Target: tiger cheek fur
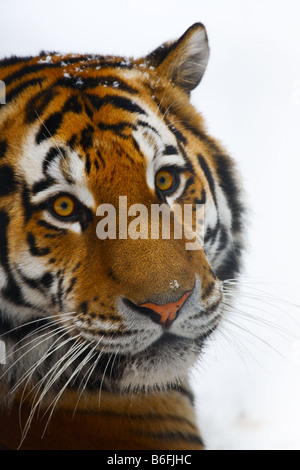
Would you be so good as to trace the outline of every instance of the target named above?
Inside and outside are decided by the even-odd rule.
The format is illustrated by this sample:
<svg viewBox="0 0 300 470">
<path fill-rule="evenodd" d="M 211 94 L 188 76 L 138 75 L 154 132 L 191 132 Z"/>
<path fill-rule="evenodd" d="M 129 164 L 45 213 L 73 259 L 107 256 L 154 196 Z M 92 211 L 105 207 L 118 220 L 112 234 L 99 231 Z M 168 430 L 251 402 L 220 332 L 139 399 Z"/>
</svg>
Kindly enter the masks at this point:
<svg viewBox="0 0 300 470">
<path fill-rule="evenodd" d="M 191 105 L 188 96 L 201 80 L 208 61 L 209 49 L 204 25 L 197 23 L 177 41 L 165 44 L 144 58 L 136 60 L 117 57 L 43 54 L 38 57 L 4 59 L 0 64 L 0 79 L 6 83 L 7 105 L 0 107 L 0 339 L 6 343 L 7 361 L 1 366 L 0 409 L 0 448 L 57 449 L 202 449 L 203 445 L 197 426 L 192 395 L 188 385 L 188 372 L 198 359 L 207 338 L 219 324 L 222 316 L 222 281 L 237 276 L 241 257 L 243 209 L 234 164 L 218 143 L 207 134 L 202 118 Z M 163 237 L 163 215 L 155 221 L 151 218 L 153 207 L 161 204 L 182 210 L 187 206 L 204 208 L 203 222 L 204 246 L 187 250 L 188 233 L 175 237 L 176 216 L 170 215 L 170 236 Z M 24 423 L 22 434 L 18 424 L 19 407 Z M 138 222 L 134 218 L 141 214 L 141 206 L 148 216 Z M 197 222 L 198 213 L 193 210 L 191 227 Z M 103 229 L 112 231 L 109 236 L 98 236 Z M 40 408 L 44 411 L 42 420 L 37 412 Z M 107 213 L 113 216 L 102 223 Z"/>
</svg>

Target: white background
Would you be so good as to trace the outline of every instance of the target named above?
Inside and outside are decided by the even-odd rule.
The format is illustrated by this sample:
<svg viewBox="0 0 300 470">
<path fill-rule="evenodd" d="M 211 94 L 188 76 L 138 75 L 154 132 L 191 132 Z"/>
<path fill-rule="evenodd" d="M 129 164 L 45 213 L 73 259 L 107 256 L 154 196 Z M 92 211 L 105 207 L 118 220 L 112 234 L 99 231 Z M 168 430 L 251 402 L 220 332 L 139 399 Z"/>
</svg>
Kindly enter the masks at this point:
<svg viewBox="0 0 300 470">
<path fill-rule="evenodd" d="M 240 301 L 224 323 L 223 328 L 209 344 L 206 357 L 193 374 L 193 383 L 196 390 L 199 422 L 209 449 L 300 449 L 300 309 L 292 303 L 300 303 L 299 263 L 300 141 L 300 6 L 299 0 L 115 0 L 111 2 L 99 0 L 0 0 L 0 56 L 35 54 L 42 50 L 73 52 L 110 53 L 141 56 L 167 40 L 179 37 L 193 23 L 200 21 L 207 27 L 211 48 L 211 59 L 204 79 L 192 97 L 193 102 L 205 117 L 211 134 L 221 140 L 238 163 L 242 176 L 249 208 L 249 224 L 247 228 L 248 248 Z"/>
</svg>

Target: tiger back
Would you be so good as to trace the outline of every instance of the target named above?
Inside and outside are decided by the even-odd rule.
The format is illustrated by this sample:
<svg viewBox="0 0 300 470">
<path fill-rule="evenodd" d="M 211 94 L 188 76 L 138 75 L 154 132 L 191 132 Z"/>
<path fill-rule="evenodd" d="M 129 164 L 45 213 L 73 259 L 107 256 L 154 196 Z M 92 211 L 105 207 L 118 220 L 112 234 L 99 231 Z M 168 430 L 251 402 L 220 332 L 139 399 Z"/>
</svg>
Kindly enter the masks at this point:
<svg viewBox="0 0 300 470">
<path fill-rule="evenodd" d="M 190 92 L 201 82 L 209 57 L 209 47 L 204 26 L 197 22 L 178 40 L 163 45 L 139 60 L 112 56 L 42 53 L 37 57 L 3 59 L 0 63 L 0 79 L 5 83 L 6 103 L 0 107 L 0 340 L 6 344 L 5 364 L 0 365 L 0 449 L 202 449 L 203 445 L 195 415 L 193 395 L 188 384 L 189 372 L 201 356 L 207 339 L 220 323 L 223 313 L 222 282 L 238 274 L 242 247 L 242 206 L 238 179 L 233 162 L 218 142 L 208 135 L 202 118 L 190 103 Z M 179 233 L 175 206 L 183 222 Z M 197 236 L 199 226 L 204 236 Z M 164 232 L 167 221 L 170 229 Z"/>
</svg>

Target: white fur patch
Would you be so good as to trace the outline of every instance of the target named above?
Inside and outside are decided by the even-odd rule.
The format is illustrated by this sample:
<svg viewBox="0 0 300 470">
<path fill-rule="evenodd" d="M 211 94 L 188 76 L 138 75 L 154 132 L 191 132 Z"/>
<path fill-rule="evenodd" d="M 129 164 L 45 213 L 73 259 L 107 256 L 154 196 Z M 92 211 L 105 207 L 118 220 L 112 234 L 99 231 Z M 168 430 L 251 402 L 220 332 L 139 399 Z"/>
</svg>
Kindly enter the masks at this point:
<svg viewBox="0 0 300 470">
<path fill-rule="evenodd" d="M 73 151 L 68 153 L 63 165 L 68 169 L 68 176 L 72 184 L 67 181 L 61 167 L 64 156 L 60 156 L 58 151 L 58 157 L 53 159 L 50 163 L 47 169 L 47 175 L 55 181 L 55 184 L 33 196 L 32 200 L 35 204 L 46 200 L 56 194 L 63 193 L 67 193 L 75 197 L 86 206 L 90 208 L 95 208 L 95 202 L 93 197 L 87 186 L 87 181 L 85 169 L 85 164 L 84 160 L 80 158 L 76 152 Z M 52 147 L 60 148 L 65 146 L 52 138 L 37 145 L 35 141 L 35 137 L 36 129 L 28 136 L 20 161 L 20 165 L 26 181 L 29 186 L 32 186 L 45 178 L 43 171 L 43 163 L 47 154 Z M 80 224 L 73 224 L 73 231 L 80 232 Z M 71 223 L 67 223 L 67 227 L 70 227 Z"/>
<path fill-rule="evenodd" d="M 177 149 L 177 141 L 175 136 L 161 119 L 149 108 L 143 103 L 141 105 L 145 110 L 147 114 L 147 117 L 143 117 L 143 121 L 149 124 L 149 128 L 142 125 L 138 125 L 136 130 L 133 131 L 133 135 L 147 161 L 147 167 L 146 178 L 148 186 L 151 190 L 155 191 L 155 176 L 158 171 L 165 166 L 172 166 L 185 167 L 185 162 L 181 154 L 167 155 L 163 154 L 165 146 L 172 146 Z"/>
</svg>

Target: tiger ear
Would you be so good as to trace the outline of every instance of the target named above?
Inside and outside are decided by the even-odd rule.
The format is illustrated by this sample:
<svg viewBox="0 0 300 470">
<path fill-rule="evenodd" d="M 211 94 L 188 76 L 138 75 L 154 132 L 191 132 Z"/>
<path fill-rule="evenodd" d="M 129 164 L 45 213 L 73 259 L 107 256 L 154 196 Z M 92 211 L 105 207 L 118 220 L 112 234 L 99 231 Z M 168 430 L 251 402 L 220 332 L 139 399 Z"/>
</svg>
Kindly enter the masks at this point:
<svg viewBox="0 0 300 470">
<path fill-rule="evenodd" d="M 147 61 L 150 66 L 154 66 L 157 70 L 158 74 L 169 80 L 174 84 L 180 87 L 188 94 L 199 84 L 205 72 L 209 57 L 209 46 L 205 27 L 201 23 L 197 23 L 192 26 L 176 41 L 170 43 L 166 43 L 159 47 L 147 56 Z"/>
</svg>

